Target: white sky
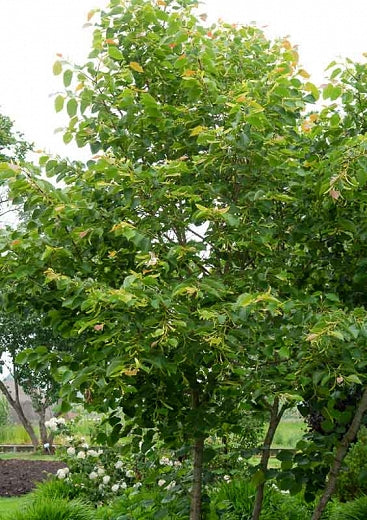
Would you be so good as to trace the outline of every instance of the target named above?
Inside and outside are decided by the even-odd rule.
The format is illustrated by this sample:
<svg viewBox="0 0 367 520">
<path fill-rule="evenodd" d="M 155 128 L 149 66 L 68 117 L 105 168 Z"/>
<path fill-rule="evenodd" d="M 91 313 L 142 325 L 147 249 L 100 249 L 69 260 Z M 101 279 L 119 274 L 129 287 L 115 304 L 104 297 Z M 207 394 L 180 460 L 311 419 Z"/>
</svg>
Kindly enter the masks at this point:
<svg viewBox="0 0 367 520">
<path fill-rule="evenodd" d="M 0 0 L 0 112 L 10 116 L 15 122 L 16 128 L 24 133 L 28 140 L 35 142 L 37 148 L 62 155 L 85 157 L 85 152 L 81 154 L 72 144 L 65 146 L 62 141 L 62 133 L 54 134 L 54 130 L 67 122 L 67 115 L 55 114 L 52 94 L 63 89 L 61 76 L 53 76 L 52 68 L 57 52 L 77 63 L 84 63 L 90 47 L 90 30 L 82 28 L 88 12 L 95 7 L 105 7 L 108 0 Z M 265 30 L 270 37 L 290 36 L 292 43 L 298 44 L 301 64 L 312 74 L 313 81 L 317 84 L 323 83 L 323 70 L 330 61 L 339 56 L 347 56 L 361 60 L 362 53 L 367 51 L 367 0 L 207 0 L 200 11 L 208 13 L 212 21 L 220 17 L 232 23 L 248 23 L 254 21 L 261 27 L 267 26 Z"/>
</svg>

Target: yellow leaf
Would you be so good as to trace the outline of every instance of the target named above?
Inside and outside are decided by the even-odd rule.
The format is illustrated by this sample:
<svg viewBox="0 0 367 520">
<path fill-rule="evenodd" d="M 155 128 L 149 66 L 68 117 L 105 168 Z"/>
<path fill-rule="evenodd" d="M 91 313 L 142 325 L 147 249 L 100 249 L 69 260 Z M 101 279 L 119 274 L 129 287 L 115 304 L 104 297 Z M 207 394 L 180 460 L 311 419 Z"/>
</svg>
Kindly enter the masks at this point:
<svg viewBox="0 0 367 520">
<path fill-rule="evenodd" d="M 310 131 L 312 127 L 312 123 L 311 123 L 308 121 L 303 121 L 301 125 L 301 127 L 304 132 L 308 132 Z"/>
<path fill-rule="evenodd" d="M 163 0 L 157 0 L 157 4 L 158 6 L 162 6 L 165 7 L 167 5 L 165 1 Z"/>
<path fill-rule="evenodd" d="M 76 86 L 75 91 L 77 91 L 81 90 L 84 86 L 84 84 L 82 83 L 80 83 Z"/>
<path fill-rule="evenodd" d="M 90 21 L 91 19 L 94 15 L 96 11 L 94 10 L 92 10 L 88 12 L 87 17 L 87 21 Z"/>
<path fill-rule="evenodd" d="M 317 339 L 319 335 L 315 333 L 313 333 L 309 334 L 306 338 L 306 341 L 310 341 L 311 342 Z"/>
<path fill-rule="evenodd" d="M 317 114 L 311 114 L 309 117 L 309 118 L 311 122 L 315 122 L 319 119 L 319 115 Z"/>
<path fill-rule="evenodd" d="M 216 212 L 221 214 L 225 214 L 229 211 L 230 207 L 228 206 L 221 208 L 215 208 L 215 210 Z"/>
<path fill-rule="evenodd" d="M 304 69 L 300 69 L 298 72 L 298 74 L 304 78 L 308 79 L 309 77 L 310 79 L 310 74 L 306 71 Z"/>
<path fill-rule="evenodd" d="M 123 372 L 125 375 L 130 376 L 134 376 L 140 371 L 136 368 L 132 369 L 128 369 Z"/>
<path fill-rule="evenodd" d="M 185 70 L 182 75 L 185 77 L 190 77 L 195 75 L 196 73 L 196 71 L 192 70 Z"/>
<path fill-rule="evenodd" d="M 130 62 L 129 64 L 130 68 L 137 72 L 142 73 L 144 72 L 144 70 L 140 64 L 136 62 Z"/>
<path fill-rule="evenodd" d="M 118 45 L 118 44 L 115 40 L 108 38 L 105 40 L 105 44 L 106 43 L 110 45 Z"/>
<path fill-rule="evenodd" d="M 196 127 L 190 132 L 190 136 L 196 136 L 203 132 L 206 128 L 206 127 L 200 125 Z"/>
<path fill-rule="evenodd" d="M 246 94 L 242 94 L 236 98 L 236 102 L 245 102 L 247 98 Z"/>
<path fill-rule="evenodd" d="M 286 39 L 282 41 L 282 46 L 287 50 L 293 49 L 292 48 L 292 46 L 290 42 Z"/>
</svg>

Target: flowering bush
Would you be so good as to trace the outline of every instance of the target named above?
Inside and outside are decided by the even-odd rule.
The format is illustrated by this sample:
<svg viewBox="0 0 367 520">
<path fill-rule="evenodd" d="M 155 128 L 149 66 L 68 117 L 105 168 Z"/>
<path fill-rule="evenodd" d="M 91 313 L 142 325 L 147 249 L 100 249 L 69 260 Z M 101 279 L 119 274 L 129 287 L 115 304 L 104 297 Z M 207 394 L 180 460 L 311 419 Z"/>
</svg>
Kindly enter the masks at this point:
<svg viewBox="0 0 367 520">
<path fill-rule="evenodd" d="M 109 448 L 104 449 L 98 448 L 92 448 L 86 443 L 84 439 L 69 438 L 70 444 L 65 451 L 64 461 L 68 467 L 60 469 L 57 473 L 57 478 L 65 480 L 66 483 L 72 487 L 74 496 L 81 495 L 87 495 L 88 499 L 97 504 L 104 504 L 117 494 L 128 487 L 132 487 L 137 484 L 136 474 L 130 462 L 122 461 L 117 450 Z"/>
</svg>

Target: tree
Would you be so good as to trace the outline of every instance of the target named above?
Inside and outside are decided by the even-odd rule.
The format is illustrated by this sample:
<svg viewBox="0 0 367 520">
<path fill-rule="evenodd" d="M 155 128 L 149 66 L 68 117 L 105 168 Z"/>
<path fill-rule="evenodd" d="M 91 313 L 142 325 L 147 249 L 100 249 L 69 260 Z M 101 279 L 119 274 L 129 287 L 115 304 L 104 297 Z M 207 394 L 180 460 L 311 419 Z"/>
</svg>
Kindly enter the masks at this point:
<svg viewBox="0 0 367 520">
<path fill-rule="evenodd" d="M 16 161 L 25 160 L 27 152 L 32 149 L 32 145 L 24 140 L 23 135 L 13 130 L 13 123 L 9 117 L 0 114 L 0 161 Z"/>
<path fill-rule="evenodd" d="M 0 380 L 0 390 L 16 413 L 21 423 L 27 432 L 35 450 L 41 445 L 49 444 L 52 448 L 52 436 L 47 431 L 45 425 L 47 409 L 58 402 L 59 385 L 46 368 L 36 371 L 31 369 L 28 363 L 19 364 L 17 360 L 28 348 L 36 356 L 40 353 L 62 348 L 66 348 L 66 342 L 60 338 L 55 337 L 51 329 L 42 325 L 40 316 L 26 314 L 20 317 L 3 313 L 0 317 L 1 334 L 0 339 L 0 353 L 2 357 L 6 356 L 9 361 L 7 365 L 14 382 L 14 394 L 4 382 Z M 25 414 L 19 393 L 20 387 L 30 397 L 33 407 L 39 418 L 39 437 L 37 434 L 30 419 Z"/>
<path fill-rule="evenodd" d="M 132 430 L 136 436 L 135 448 L 148 449 L 156 430 L 168 446 L 191 445 L 193 456 L 193 479 L 190 520 L 201 518 L 202 462 L 211 456 L 204 443 L 211 432 L 220 435 L 233 412 L 231 428 L 235 431 L 237 411 L 261 402 L 274 411 L 279 398 L 296 394 L 309 384 L 309 369 L 323 351 L 307 338 L 321 316 L 329 318 L 336 309 L 342 314 L 342 305 L 319 288 L 328 275 L 327 292 L 332 283 L 333 258 L 323 239 L 315 240 L 304 227 L 310 221 L 315 232 L 329 222 L 337 202 L 329 183 L 327 194 L 316 192 L 318 142 L 310 149 L 309 129 L 315 119 L 304 115 L 307 104 L 313 103 L 320 93 L 297 63 L 297 52 L 286 39 L 271 44 L 257 28 L 221 24 L 207 28 L 193 13 L 191 0 L 149 2 L 134 0 L 123 5 L 115 0 L 96 26 L 89 63 L 77 68 L 61 60 L 55 63 L 54 72 L 62 75 L 67 94 L 55 98 L 56 111 L 65 107 L 71 119 L 63 139 L 68 143 L 74 136 L 79 146 L 90 145 L 94 157 L 85 165 L 41 156 L 39 169 L 31 166 L 15 171 L 3 165 L 1 177 L 27 216 L 25 229 L 5 230 L 1 237 L 1 281 L 4 309 L 15 311 L 22 304 L 36 305 L 48 324 L 65 337 L 84 335 L 72 352 L 48 352 L 34 357 L 33 364 L 47 363 L 63 383 L 61 393 L 65 401 L 81 400 L 80 391 L 87 407 L 110 413 L 112 443 Z M 134 421 L 122 424 L 118 408 Z M 266 476 L 266 459 L 259 471 L 260 483 Z M 318 222 L 318 204 L 322 203 L 324 222 Z M 333 327 L 318 336 L 328 341 Z M 47 182 L 42 172 L 64 185 Z M 293 477 L 290 484 L 299 490 L 299 484 Z M 356 369 L 352 359 L 348 371 Z"/>
<path fill-rule="evenodd" d="M 32 150 L 33 145 L 24 140 L 23 135 L 13 129 L 13 123 L 9 117 L 0 114 L 0 162 L 5 162 L 13 163 L 14 165 L 24 161 L 28 152 Z M 10 212 L 15 211 L 15 208 L 9 202 L 6 192 L 3 190 L 0 195 L 1 217 Z"/>
</svg>

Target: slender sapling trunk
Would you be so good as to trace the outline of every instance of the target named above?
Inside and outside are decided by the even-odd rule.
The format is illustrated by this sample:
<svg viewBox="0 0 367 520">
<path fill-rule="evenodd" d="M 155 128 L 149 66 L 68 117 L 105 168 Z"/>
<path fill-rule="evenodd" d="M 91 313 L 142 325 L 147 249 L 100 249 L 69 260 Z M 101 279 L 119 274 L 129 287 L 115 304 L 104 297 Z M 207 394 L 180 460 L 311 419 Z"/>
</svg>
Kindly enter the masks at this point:
<svg viewBox="0 0 367 520">
<path fill-rule="evenodd" d="M 341 467 L 343 461 L 347 453 L 351 443 L 355 440 L 361 425 L 364 415 L 367 411 L 367 388 L 366 388 L 358 405 L 352 423 L 342 439 L 336 450 L 333 462 L 329 472 L 326 486 L 322 496 L 319 501 L 313 513 L 312 520 L 320 520 L 323 512 L 328 502 L 335 491 L 337 480 Z"/>
</svg>

